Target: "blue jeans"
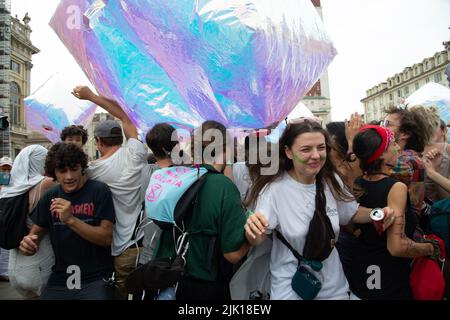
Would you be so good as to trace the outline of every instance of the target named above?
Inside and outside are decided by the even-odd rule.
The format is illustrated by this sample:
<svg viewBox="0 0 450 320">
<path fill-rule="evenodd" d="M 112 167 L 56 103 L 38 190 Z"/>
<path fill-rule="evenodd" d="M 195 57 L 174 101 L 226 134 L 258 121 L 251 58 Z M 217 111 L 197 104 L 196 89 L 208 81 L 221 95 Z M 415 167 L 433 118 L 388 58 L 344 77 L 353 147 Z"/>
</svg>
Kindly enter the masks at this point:
<svg viewBox="0 0 450 320">
<path fill-rule="evenodd" d="M 81 289 L 74 289 L 70 290 L 65 286 L 57 286 L 47 285 L 44 290 L 40 298 L 42 300 L 112 300 L 114 297 L 114 292 L 112 287 L 108 286 L 106 282 L 102 280 L 97 280 L 92 282 L 81 284 Z"/>
</svg>

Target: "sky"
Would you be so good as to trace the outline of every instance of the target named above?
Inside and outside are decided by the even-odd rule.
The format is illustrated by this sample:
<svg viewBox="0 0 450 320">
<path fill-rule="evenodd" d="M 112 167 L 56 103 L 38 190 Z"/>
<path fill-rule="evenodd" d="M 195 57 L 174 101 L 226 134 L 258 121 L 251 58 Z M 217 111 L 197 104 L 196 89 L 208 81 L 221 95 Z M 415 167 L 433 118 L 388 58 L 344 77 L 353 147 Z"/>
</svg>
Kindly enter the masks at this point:
<svg viewBox="0 0 450 320">
<path fill-rule="evenodd" d="M 349 117 L 352 112 L 364 112 L 360 100 L 364 98 L 367 90 L 397 73 L 402 72 L 405 67 L 421 62 L 424 58 L 434 55 L 435 52 L 445 50 L 441 42 L 450 40 L 450 0 L 322 0 L 324 24 L 339 53 L 328 68 L 332 109 L 331 116 L 333 121 L 342 120 Z M 57 71 L 69 76 L 74 85 L 81 84 L 90 84 L 70 54 L 48 24 L 60 0 L 12 0 L 12 14 L 22 18 L 27 11 L 31 19 L 30 25 L 33 30 L 31 37 L 32 43 L 42 51 L 33 56 L 33 67 L 31 77 L 31 93 Z"/>
</svg>

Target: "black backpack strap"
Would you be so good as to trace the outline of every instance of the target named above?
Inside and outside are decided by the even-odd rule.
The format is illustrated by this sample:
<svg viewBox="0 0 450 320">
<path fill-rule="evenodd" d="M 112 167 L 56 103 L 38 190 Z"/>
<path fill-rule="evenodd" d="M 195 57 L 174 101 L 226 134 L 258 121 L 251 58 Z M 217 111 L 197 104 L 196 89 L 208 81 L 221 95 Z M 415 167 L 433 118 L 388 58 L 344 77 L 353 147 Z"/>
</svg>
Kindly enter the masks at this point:
<svg viewBox="0 0 450 320">
<path fill-rule="evenodd" d="M 142 239 L 137 240 L 138 233 L 142 223 L 143 219 L 143 218 L 145 215 L 145 201 L 143 201 L 141 205 L 141 209 L 137 218 L 134 228 L 132 236 L 130 240 L 134 243 L 132 245 L 133 247 L 136 242 L 138 246 L 142 246 L 143 237 L 140 238 Z"/>
<path fill-rule="evenodd" d="M 302 255 L 299 254 L 297 250 L 294 249 L 284 237 L 280 231 L 276 230 L 275 231 L 277 235 L 277 238 L 285 245 L 286 245 L 297 259 L 299 262 L 299 263 L 304 259 Z"/>
</svg>

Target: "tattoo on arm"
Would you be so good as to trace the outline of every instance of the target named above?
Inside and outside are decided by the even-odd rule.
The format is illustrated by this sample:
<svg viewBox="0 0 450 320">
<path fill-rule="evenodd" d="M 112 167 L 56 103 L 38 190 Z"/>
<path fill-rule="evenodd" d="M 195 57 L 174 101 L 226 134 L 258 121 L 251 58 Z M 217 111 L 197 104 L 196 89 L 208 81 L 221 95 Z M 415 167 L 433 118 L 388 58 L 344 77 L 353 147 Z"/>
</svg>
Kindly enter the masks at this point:
<svg viewBox="0 0 450 320">
<path fill-rule="evenodd" d="M 395 224 L 401 232 L 397 232 L 393 234 L 395 237 L 399 237 L 400 244 L 402 249 L 402 253 L 401 256 L 406 257 L 413 258 L 422 256 L 426 256 L 432 254 L 432 250 L 430 253 L 430 245 L 423 243 L 418 243 L 412 240 L 406 235 L 404 230 L 406 225 L 405 220 L 405 216 L 396 216 Z"/>
</svg>

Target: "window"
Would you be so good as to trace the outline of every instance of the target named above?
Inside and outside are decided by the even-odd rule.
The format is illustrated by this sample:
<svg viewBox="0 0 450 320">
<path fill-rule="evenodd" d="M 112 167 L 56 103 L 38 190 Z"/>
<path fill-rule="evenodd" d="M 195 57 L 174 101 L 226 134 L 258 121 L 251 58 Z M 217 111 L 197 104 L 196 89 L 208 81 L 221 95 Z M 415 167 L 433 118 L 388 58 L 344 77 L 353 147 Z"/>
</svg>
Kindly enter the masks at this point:
<svg viewBox="0 0 450 320">
<path fill-rule="evenodd" d="M 393 94 L 391 94 L 393 93 L 389 94 L 390 101 L 394 100 L 393 99 Z"/>
<path fill-rule="evenodd" d="M 405 96 L 406 98 L 409 94 L 409 87 L 408 86 L 404 88 Z"/>
<path fill-rule="evenodd" d="M 427 62 L 426 60 L 425 69 L 428 70 L 430 65 L 428 60 Z"/>
<path fill-rule="evenodd" d="M 429 77 L 428 76 L 425 80 L 426 83 L 429 83 L 430 81 Z"/>
<path fill-rule="evenodd" d="M 401 95 L 401 90 L 398 90 L 397 93 L 398 98 L 399 98 L 403 95 Z"/>
<path fill-rule="evenodd" d="M 416 75 L 416 77 L 419 73 L 419 68 L 417 67 L 415 67 L 414 71 L 414 75 Z"/>
<path fill-rule="evenodd" d="M 420 87 L 418 82 L 416 82 L 415 85 L 415 90 L 418 90 L 419 88 Z"/>
<path fill-rule="evenodd" d="M 19 125 L 20 123 L 20 89 L 17 83 L 13 82 L 11 82 L 10 87 L 10 109 L 11 121 L 12 125 Z"/>
<path fill-rule="evenodd" d="M 400 76 L 397 76 L 397 83 L 400 83 Z"/>
<path fill-rule="evenodd" d="M 442 76 L 441 72 L 439 72 L 435 74 L 434 77 L 435 82 L 439 82 L 442 81 Z"/>
<path fill-rule="evenodd" d="M 441 64 L 442 60 L 442 58 L 440 54 L 437 59 L 437 63 L 440 64 Z"/>
<path fill-rule="evenodd" d="M 12 71 L 17 73 L 20 74 L 21 65 L 18 63 L 12 60 L 11 61 L 11 69 Z"/>
</svg>

